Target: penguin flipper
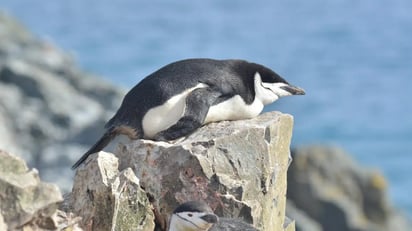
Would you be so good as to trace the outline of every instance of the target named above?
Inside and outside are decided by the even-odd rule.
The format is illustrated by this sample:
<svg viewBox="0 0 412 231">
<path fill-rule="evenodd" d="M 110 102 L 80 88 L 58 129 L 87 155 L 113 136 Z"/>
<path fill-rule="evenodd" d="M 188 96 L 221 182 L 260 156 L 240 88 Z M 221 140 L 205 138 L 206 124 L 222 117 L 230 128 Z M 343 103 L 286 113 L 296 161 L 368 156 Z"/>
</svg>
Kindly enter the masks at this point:
<svg viewBox="0 0 412 231">
<path fill-rule="evenodd" d="M 82 164 L 90 155 L 100 151 L 108 145 L 110 141 L 111 141 L 116 137 L 117 133 L 114 127 L 111 127 L 111 128 L 107 130 L 101 138 L 84 154 L 81 157 L 71 168 L 73 170 L 74 170 Z"/>
<path fill-rule="evenodd" d="M 187 135 L 191 133 L 195 130 L 203 125 L 209 109 L 211 105 L 215 102 L 218 97 L 222 95 L 221 93 L 212 89 L 208 87 L 206 88 L 199 88 L 194 90 L 187 96 L 186 101 L 186 108 L 183 117 L 179 119 L 176 123 L 167 129 L 158 133 L 154 136 L 154 140 L 164 141 L 173 140 Z"/>
</svg>

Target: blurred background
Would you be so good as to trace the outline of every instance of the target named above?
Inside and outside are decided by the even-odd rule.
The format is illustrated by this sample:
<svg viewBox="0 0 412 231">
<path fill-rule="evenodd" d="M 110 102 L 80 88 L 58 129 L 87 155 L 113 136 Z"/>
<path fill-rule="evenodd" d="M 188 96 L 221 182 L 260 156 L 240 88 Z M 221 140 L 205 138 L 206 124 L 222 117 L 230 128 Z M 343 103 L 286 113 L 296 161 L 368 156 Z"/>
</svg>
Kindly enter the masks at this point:
<svg viewBox="0 0 412 231">
<path fill-rule="evenodd" d="M 412 188 L 412 69 L 412 1 L 404 0 L 361 1 L 349 0 L 321 1 L 271 0 L 257 1 L 236 0 L 186 1 L 156 0 L 152 1 L 86 1 L 82 0 L 60 1 L 47 0 L 39 1 L 15 0 L 3 0 L 0 4 L 0 9 L 16 18 L 37 36 L 69 52 L 80 67 L 127 91 L 144 77 L 164 65 L 177 60 L 194 57 L 205 57 L 221 59 L 230 58 L 244 59 L 266 65 L 292 83 L 305 89 L 307 96 L 285 98 L 266 108 L 266 111 L 277 110 L 292 114 L 295 119 L 293 146 L 303 146 L 313 144 L 330 144 L 342 147 L 363 165 L 377 167 L 389 181 L 389 196 L 396 206 L 412 214 L 412 199 L 409 194 Z"/>
</svg>

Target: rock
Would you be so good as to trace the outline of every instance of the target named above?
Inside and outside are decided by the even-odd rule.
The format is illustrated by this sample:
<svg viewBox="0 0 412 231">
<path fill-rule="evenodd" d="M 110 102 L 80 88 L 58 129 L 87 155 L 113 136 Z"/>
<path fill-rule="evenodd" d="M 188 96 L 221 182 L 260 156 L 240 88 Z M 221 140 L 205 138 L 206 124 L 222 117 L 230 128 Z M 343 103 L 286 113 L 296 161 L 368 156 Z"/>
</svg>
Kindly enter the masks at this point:
<svg viewBox="0 0 412 231">
<path fill-rule="evenodd" d="M 257 231 L 259 230 L 255 228 L 249 224 L 242 221 L 238 219 L 224 218 L 219 218 L 219 221 L 211 227 L 209 231 L 223 231 L 221 230 L 228 231 L 236 231 L 240 230 L 245 231 Z"/>
<path fill-rule="evenodd" d="M 102 133 L 105 122 L 112 116 L 119 105 L 125 92 L 112 85 L 78 69 L 72 58 L 49 42 L 41 40 L 32 35 L 29 31 L 9 16 L 0 12 L 0 148 L 13 153 L 18 153 L 32 166 L 40 170 L 41 176 L 45 180 L 58 183 L 65 192 L 71 189 L 73 172 L 69 168 L 96 140 Z"/>
<path fill-rule="evenodd" d="M 387 195 L 387 184 L 385 179 L 378 171 L 371 169 L 359 166 L 342 150 L 334 147 L 320 146 L 310 146 L 312 147 L 299 148 L 293 151 L 293 161 L 288 174 L 288 199 L 294 202 L 289 205 L 295 205 L 297 209 L 301 210 L 302 220 L 299 216 L 294 216 L 295 212 L 288 213 L 291 217 L 296 219 L 297 225 L 297 230 L 307 231 L 309 230 L 360 231 L 409 230 L 410 224 L 394 208 L 389 202 Z M 318 223 L 318 227 L 309 225 L 314 222 Z M 307 228 L 308 226 L 317 228 Z"/>
<path fill-rule="evenodd" d="M 116 154 L 120 162 L 120 169 L 132 168 L 140 180 L 141 185 L 152 200 L 157 218 L 157 223 L 164 231 L 169 220 L 169 216 L 177 205 L 188 200 L 205 200 L 219 217 L 239 218 L 265 231 L 276 230 L 284 230 L 286 194 L 286 173 L 288 166 L 289 150 L 293 120 L 291 116 L 277 112 L 263 114 L 254 119 L 239 121 L 226 121 L 210 124 L 201 128 L 185 139 L 172 143 L 137 140 L 121 146 L 117 149 Z"/>
<path fill-rule="evenodd" d="M 73 189 L 67 203 L 71 206 L 65 209 L 72 211 L 77 214 L 83 217 L 82 226 L 89 230 L 140 230 L 145 231 L 150 230 L 154 230 L 154 216 L 151 205 L 145 193 L 140 187 L 139 181 L 129 167 L 119 173 L 118 166 L 118 159 L 111 153 L 100 152 L 96 155 L 92 155 L 77 171 L 75 176 Z"/>
<path fill-rule="evenodd" d="M 272 111 L 250 120 L 214 123 L 203 127 L 185 139 L 171 143 L 142 140 L 131 141 L 124 145 L 120 145 L 116 151 L 116 156 L 110 153 L 102 152 L 92 155 L 77 169 L 72 192 L 65 202 L 65 209 L 83 217 L 82 226 L 87 230 L 137 230 L 166 230 L 170 214 L 177 205 L 188 200 L 205 200 L 220 217 L 237 218 L 253 224 L 261 230 L 294 231 L 294 222 L 285 217 L 286 173 L 288 167 L 289 149 L 293 120 L 291 116 Z M 156 216 L 156 229 L 154 226 Z"/>
<path fill-rule="evenodd" d="M 17 157 L 0 150 L 0 230 L 57 230 L 64 227 L 75 226 L 76 222 L 67 223 L 67 225 L 62 225 L 68 220 L 61 217 L 63 213 L 57 210 L 58 205 L 63 199 L 57 186 L 52 184 L 41 182 L 36 169 L 29 170 L 24 161 Z"/>
</svg>

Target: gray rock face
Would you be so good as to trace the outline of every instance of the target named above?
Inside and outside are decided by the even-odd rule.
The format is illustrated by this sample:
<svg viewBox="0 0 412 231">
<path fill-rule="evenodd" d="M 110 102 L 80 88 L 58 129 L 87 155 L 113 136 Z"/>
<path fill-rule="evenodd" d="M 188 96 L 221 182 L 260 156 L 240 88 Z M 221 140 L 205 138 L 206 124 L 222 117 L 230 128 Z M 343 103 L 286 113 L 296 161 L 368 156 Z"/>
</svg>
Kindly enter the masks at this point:
<svg viewBox="0 0 412 231">
<path fill-rule="evenodd" d="M 140 180 L 142 186 L 152 200 L 157 217 L 157 221 L 161 228 L 165 229 L 171 213 L 178 204 L 190 200 L 205 200 L 218 216 L 238 218 L 250 223 L 261 230 L 270 231 L 284 230 L 286 194 L 286 173 L 288 166 L 288 159 L 293 120 L 291 116 L 275 112 L 260 115 L 256 118 L 249 120 L 213 123 L 203 127 L 184 140 L 177 141 L 176 143 L 156 142 L 145 140 L 139 140 L 120 146 L 116 152 L 120 162 L 120 169 L 132 168 Z"/>
<path fill-rule="evenodd" d="M 120 104 L 124 92 L 107 83 L 78 69 L 70 56 L 64 53 L 50 43 L 40 40 L 32 35 L 22 26 L 5 14 L 0 12 L 0 148 L 11 152 L 20 154 L 28 162 L 29 166 L 37 167 L 45 180 L 58 183 L 63 190 L 70 190 L 72 173 L 69 167 L 90 146 L 101 133 L 105 122 L 109 119 Z"/>
<path fill-rule="evenodd" d="M 218 223 L 213 226 L 209 231 L 236 231 L 240 230 L 245 231 L 257 231 L 259 230 L 250 225 L 240 220 L 234 219 L 224 218 L 220 218 Z"/>
<path fill-rule="evenodd" d="M 385 179 L 378 171 L 359 166 L 350 159 L 348 154 L 337 148 L 321 146 L 311 146 L 313 147 L 300 148 L 293 151 L 293 161 L 288 174 L 288 199 L 294 202 L 289 205 L 295 205 L 288 209 L 290 216 L 297 221 L 297 230 L 306 231 L 310 230 L 357 231 L 371 231 L 410 230 L 410 225 L 393 207 L 389 202 L 387 195 L 387 185 Z"/>
<path fill-rule="evenodd" d="M 61 194 L 57 186 L 52 184 L 41 182 L 38 175 L 37 170 L 29 170 L 23 160 L 0 150 L 0 230 L 58 230 L 69 227 L 76 231 L 76 221 L 63 212 L 57 210 L 58 204 L 63 201 Z"/>
<path fill-rule="evenodd" d="M 139 230 L 143 231 L 154 230 L 154 215 L 152 211 L 152 207 L 145 193 L 140 187 L 139 181 L 129 167 L 119 173 L 118 166 L 118 159 L 111 153 L 100 152 L 91 156 L 86 163 L 77 170 L 71 195 L 65 203 L 67 206 L 64 210 L 69 210 L 82 217 L 82 225 L 87 230 Z"/>
</svg>

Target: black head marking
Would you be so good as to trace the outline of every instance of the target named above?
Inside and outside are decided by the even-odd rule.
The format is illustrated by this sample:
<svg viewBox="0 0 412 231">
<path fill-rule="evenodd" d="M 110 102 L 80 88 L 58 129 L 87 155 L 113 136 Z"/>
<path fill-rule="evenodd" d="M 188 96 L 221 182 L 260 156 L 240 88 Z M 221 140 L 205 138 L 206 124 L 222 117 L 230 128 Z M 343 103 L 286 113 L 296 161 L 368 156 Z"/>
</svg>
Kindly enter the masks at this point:
<svg viewBox="0 0 412 231">
<path fill-rule="evenodd" d="M 257 71 L 260 75 L 263 83 L 282 83 L 289 84 L 288 82 L 275 72 L 272 70 L 262 65 L 254 63 L 250 63 L 251 66 L 256 69 L 256 73 Z"/>
<path fill-rule="evenodd" d="M 210 207 L 205 203 L 200 201 L 190 201 L 186 202 L 177 207 L 173 212 L 174 214 L 182 212 L 201 212 L 212 213 L 212 211 Z"/>
<path fill-rule="evenodd" d="M 253 79 L 257 71 L 260 75 L 262 80 L 262 82 L 271 83 L 284 83 L 289 84 L 288 82 L 279 75 L 272 70 L 262 65 L 255 63 L 248 62 L 243 60 L 233 60 L 233 69 L 240 75 L 245 77 L 246 78 Z"/>
</svg>

